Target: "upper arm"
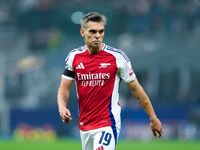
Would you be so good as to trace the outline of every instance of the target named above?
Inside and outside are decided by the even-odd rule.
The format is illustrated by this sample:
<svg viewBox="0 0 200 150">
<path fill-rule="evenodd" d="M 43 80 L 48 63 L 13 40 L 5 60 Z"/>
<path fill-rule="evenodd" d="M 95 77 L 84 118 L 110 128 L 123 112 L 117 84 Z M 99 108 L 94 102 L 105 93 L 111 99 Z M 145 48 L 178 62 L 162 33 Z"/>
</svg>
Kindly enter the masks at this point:
<svg viewBox="0 0 200 150">
<path fill-rule="evenodd" d="M 136 91 L 141 88 L 141 86 L 138 81 L 136 77 L 134 77 L 136 78 L 132 81 L 128 83 L 127 84 L 131 91 L 132 92 Z"/>
<path fill-rule="evenodd" d="M 69 91 L 73 82 L 73 80 L 69 80 L 64 78 L 61 78 L 61 81 L 60 86 L 58 92 L 57 98 L 58 106 L 60 107 L 64 107 L 66 108 L 68 101 L 69 95 Z"/>
<path fill-rule="evenodd" d="M 142 87 L 139 83 L 136 77 L 134 80 L 128 83 L 127 84 L 131 91 L 131 92 L 136 99 L 141 102 L 140 100 L 142 100 L 144 103 L 144 100 L 147 100 L 148 98 Z"/>
<path fill-rule="evenodd" d="M 60 87 L 59 88 L 59 92 L 64 93 L 62 92 L 66 93 L 64 92 L 69 92 L 69 91 L 74 80 L 72 80 L 66 79 L 62 77 L 61 80 Z"/>
</svg>

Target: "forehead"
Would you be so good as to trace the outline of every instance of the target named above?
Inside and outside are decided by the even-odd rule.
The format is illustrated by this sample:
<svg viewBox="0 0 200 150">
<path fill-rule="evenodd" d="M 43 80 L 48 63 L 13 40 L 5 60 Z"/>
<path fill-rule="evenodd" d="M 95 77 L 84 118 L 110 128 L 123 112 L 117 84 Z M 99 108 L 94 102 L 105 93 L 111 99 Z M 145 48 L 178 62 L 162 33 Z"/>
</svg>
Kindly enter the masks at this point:
<svg viewBox="0 0 200 150">
<path fill-rule="evenodd" d="M 97 22 L 89 21 L 87 24 L 86 30 L 94 29 L 95 30 L 100 30 L 104 29 L 105 26 L 104 23 L 100 22 Z"/>
</svg>

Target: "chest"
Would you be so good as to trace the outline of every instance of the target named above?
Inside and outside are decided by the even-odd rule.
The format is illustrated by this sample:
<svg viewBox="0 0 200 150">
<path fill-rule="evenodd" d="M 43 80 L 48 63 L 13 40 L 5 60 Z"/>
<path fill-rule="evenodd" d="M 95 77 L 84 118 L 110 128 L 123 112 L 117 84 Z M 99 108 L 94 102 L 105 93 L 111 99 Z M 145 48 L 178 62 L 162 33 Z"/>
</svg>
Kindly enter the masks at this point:
<svg viewBox="0 0 200 150">
<path fill-rule="evenodd" d="M 74 57 L 73 66 L 74 71 L 77 77 L 82 76 L 86 76 L 86 80 L 88 79 L 101 78 L 107 78 L 108 74 L 111 77 L 115 76 L 117 72 L 117 67 L 116 58 L 112 55 L 108 53 L 104 52 L 100 52 L 102 53 L 94 54 L 83 54 L 77 55 Z M 88 78 L 87 77 L 88 75 Z"/>
</svg>

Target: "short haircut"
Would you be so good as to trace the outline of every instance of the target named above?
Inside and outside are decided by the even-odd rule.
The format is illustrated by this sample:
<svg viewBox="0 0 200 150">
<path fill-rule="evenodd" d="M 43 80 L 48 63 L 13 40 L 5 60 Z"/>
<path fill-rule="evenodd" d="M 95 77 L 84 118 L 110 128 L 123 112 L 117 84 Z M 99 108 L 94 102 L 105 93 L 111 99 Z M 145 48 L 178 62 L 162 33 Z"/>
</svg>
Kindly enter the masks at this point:
<svg viewBox="0 0 200 150">
<path fill-rule="evenodd" d="M 106 25 L 107 19 L 105 16 L 100 14 L 96 12 L 91 12 L 87 14 L 81 19 L 81 28 L 86 28 L 87 27 L 87 23 L 90 21 L 96 22 L 100 22 L 104 24 L 105 25 Z"/>
</svg>

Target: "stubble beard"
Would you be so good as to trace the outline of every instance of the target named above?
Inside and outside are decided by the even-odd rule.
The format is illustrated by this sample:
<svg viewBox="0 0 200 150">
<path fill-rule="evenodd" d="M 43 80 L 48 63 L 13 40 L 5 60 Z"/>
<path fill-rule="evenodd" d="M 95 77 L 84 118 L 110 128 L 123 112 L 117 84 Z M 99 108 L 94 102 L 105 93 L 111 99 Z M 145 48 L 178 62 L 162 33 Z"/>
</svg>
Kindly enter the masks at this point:
<svg viewBox="0 0 200 150">
<path fill-rule="evenodd" d="M 101 42 L 97 44 L 94 43 L 90 44 L 88 44 L 89 51 L 92 53 L 96 53 L 100 51 L 102 46 L 102 42 Z"/>
</svg>

